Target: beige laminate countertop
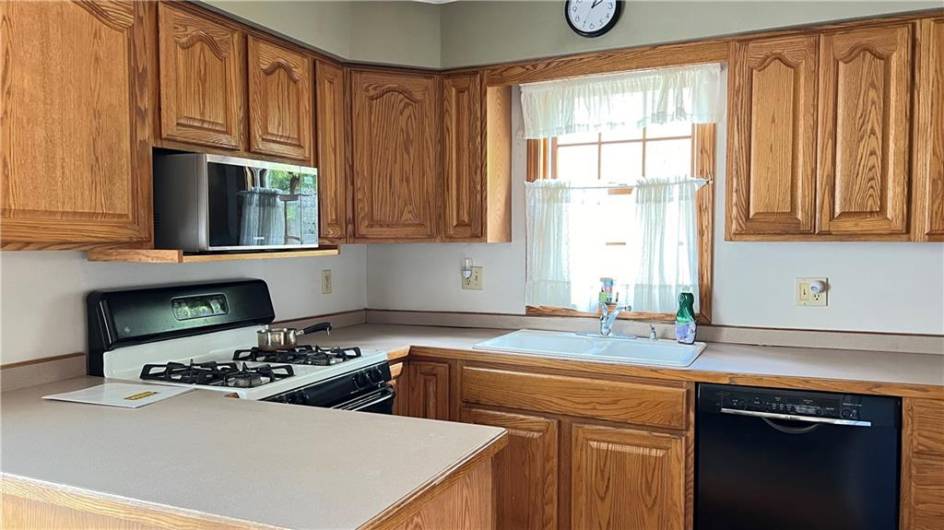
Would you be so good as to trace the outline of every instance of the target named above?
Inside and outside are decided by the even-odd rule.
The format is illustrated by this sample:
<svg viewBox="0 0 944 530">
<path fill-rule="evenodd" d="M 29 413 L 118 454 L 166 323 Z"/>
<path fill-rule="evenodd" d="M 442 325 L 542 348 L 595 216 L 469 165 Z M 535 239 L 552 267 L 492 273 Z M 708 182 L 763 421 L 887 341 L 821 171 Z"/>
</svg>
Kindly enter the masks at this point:
<svg viewBox="0 0 944 530">
<path fill-rule="evenodd" d="M 758 346 L 718 343 L 709 343 L 707 349 L 687 368 L 652 367 L 648 369 L 664 377 L 673 373 L 690 380 L 700 380 L 694 373 L 835 380 L 904 385 L 940 387 L 940 393 L 944 396 L 944 355 L 828 349 Z M 320 344 L 345 344 L 389 350 L 405 350 L 408 346 L 471 351 L 474 344 L 512 331 L 509 330 L 420 326 L 365 324 L 337 329 L 328 337 L 321 335 L 307 339 Z M 473 354 L 482 356 L 482 360 L 495 359 L 507 360 L 513 357 L 548 359 L 543 356 L 495 353 L 475 350 Z M 634 367 L 644 373 L 648 368 L 641 365 L 620 365 Z"/>
<path fill-rule="evenodd" d="M 0 467 L 3 473 L 137 501 L 257 523 L 290 528 L 357 528 L 435 481 L 503 436 L 500 428 L 228 398 L 218 392 L 194 391 L 134 410 L 45 400 L 41 396 L 101 384 L 101 378 L 81 377 L 1 394 L 2 428 L 0 435 Z"/>
</svg>

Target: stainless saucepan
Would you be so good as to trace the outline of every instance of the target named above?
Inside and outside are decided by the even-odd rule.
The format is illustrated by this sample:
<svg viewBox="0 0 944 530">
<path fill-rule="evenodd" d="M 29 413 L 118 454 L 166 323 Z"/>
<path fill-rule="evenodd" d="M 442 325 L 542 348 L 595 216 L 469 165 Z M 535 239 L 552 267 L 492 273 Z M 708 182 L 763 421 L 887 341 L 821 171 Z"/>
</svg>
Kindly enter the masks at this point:
<svg viewBox="0 0 944 530">
<path fill-rule="evenodd" d="M 272 328 L 268 326 L 261 330 L 257 331 L 258 348 L 263 351 L 274 351 L 282 349 L 289 349 L 297 347 L 297 338 L 302 335 L 315 333 L 323 331 L 330 334 L 332 327 L 329 322 L 323 322 L 312 325 L 300 330 L 293 328 Z"/>
</svg>

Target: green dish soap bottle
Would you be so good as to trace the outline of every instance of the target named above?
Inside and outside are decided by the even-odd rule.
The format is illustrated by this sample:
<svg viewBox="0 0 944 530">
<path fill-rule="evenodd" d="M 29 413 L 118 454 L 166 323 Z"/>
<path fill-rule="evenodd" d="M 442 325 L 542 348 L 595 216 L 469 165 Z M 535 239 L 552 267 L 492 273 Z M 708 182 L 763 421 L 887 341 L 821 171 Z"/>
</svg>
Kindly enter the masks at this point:
<svg viewBox="0 0 944 530">
<path fill-rule="evenodd" d="M 676 317 L 676 338 L 679 343 L 686 344 L 692 344 L 695 342 L 696 330 L 696 325 L 693 306 L 694 302 L 694 297 L 692 293 L 688 292 L 683 292 L 679 294 L 678 310 Z"/>
</svg>

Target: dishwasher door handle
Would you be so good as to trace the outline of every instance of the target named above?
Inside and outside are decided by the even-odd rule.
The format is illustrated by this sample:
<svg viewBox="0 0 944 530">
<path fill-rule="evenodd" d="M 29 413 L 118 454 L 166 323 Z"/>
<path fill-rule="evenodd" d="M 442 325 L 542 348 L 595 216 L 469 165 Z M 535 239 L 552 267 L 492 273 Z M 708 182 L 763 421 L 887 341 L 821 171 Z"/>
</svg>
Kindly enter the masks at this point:
<svg viewBox="0 0 944 530">
<path fill-rule="evenodd" d="M 822 424 L 828 424 L 845 426 L 866 427 L 872 427 L 871 421 L 853 420 L 808 416 L 802 416 L 798 415 L 734 409 L 724 408 L 719 411 L 723 414 L 727 414 L 778 420 Z"/>
</svg>

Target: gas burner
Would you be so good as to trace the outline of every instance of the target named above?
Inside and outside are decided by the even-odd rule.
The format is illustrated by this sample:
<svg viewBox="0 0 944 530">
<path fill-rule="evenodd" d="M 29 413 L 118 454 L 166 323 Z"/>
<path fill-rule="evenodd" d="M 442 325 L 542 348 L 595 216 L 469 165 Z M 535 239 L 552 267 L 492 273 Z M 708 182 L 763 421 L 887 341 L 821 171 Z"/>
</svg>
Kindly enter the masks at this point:
<svg viewBox="0 0 944 530">
<path fill-rule="evenodd" d="M 361 350 L 357 347 L 342 348 L 338 347 L 322 348 L 318 346 L 303 345 L 295 348 L 272 351 L 263 351 L 256 347 L 250 349 L 238 350 L 234 353 L 233 361 L 240 361 L 269 362 L 320 366 L 328 366 L 338 364 L 361 356 Z"/>
<path fill-rule="evenodd" d="M 249 367 L 243 362 L 242 369 L 236 372 L 230 372 L 223 374 L 222 380 L 216 384 L 222 386 L 244 388 L 250 388 L 260 386 L 278 380 L 293 376 L 294 372 L 293 368 L 288 365 L 271 366 L 267 364 L 254 367 Z"/>
<path fill-rule="evenodd" d="M 265 365 L 250 367 L 244 362 L 241 368 L 234 362 L 207 362 L 195 363 L 191 360 L 190 364 L 171 362 L 164 364 L 145 364 L 139 377 L 143 380 L 150 380 L 188 384 L 211 386 L 222 386 L 244 388 L 257 387 L 278 380 L 293 376 L 295 371 L 288 365 L 275 366 Z"/>
</svg>

